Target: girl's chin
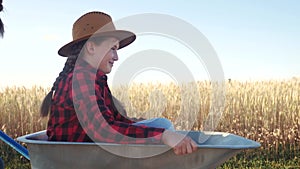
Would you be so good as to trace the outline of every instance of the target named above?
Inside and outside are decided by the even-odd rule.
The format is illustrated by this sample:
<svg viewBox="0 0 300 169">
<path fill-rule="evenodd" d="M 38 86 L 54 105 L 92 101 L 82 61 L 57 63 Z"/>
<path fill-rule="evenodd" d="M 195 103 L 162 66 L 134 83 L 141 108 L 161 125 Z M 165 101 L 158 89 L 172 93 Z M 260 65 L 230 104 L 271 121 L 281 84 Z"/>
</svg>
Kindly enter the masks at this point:
<svg viewBox="0 0 300 169">
<path fill-rule="evenodd" d="M 109 73 L 111 72 L 112 68 L 107 68 L 104 73 L 108 74 Z"/>
</svg>

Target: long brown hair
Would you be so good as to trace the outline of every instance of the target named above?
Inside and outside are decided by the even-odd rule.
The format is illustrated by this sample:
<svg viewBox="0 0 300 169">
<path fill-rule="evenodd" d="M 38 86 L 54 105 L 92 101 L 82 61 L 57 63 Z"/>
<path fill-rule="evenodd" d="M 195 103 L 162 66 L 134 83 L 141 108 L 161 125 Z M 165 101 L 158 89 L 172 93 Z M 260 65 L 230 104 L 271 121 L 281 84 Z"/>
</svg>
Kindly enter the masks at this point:
<svg viewBox="0 0 300 169">
<path fill-rule="evenodd" d="M 62 79 L 68 75 L 68 74 L 74 70 L 75 62 L 76 64 L 76 59 L 82 54 L 81 51 L 86 42 L 86 40 L 83 41 L 76 44 L 72 46 L 72 53 L 70 53 L 70 55 L 67 59 L 64 66 L 63 70 L 59 73 L 59 75 L 56 79 L 50 91 L 45 97 L 41 105 L 40 111 L 40 115 L 43 117 L 46 117 L 49 113 L 51 111 L 52 99 L 54 92 L 57 88 L 57 86 L 61 79 Z M 89 41 L 92 41 L 98 45 L 103 42 L 106 38 L 104 37 L 100 37 L 102 38 L 90 38 Z"/>
<path fill-rule="evenodd" d="M 52 102 L 52 98 L 53 94 L 57 87 L 57 86 L 61 79 L 62 79 L 68 75 L 68 73 L 72 72 L 73 71 L 77 56 L 76 56 L 71 57 L 70 55 L 66 61 L 63 69 L 59 74 L 59 75 L 56 79 L 50 91 L 45 97 L 41 105 L 40 112 L 40 113 L 42 117 L 46 117 L 50 111 Z"/>
<path fill-rule="evenodd" d="M 76 44 L 72 47 L 72 52 L 68 57 L 65 63 L 63 70 L 61 71 L 53 84 L 53 85 L 49 93 L 47 94 L 42 102 L 40 109 L 40 113 L 41 117 L 47 117 L 51 109 L 52 102 L 52 98 L 54 93 L 57 88 L 58 83 L 64 78 L 71 72 L 75 69 L 74 68 L 76 61 L 79 56 L 84 45 L 86 41 L 83 41 Z"/>
<path fill-rule="evenodd" d="M 3 37 L 4 33 L 4 25 L 0 17 L 0 36 Z M 2 0 L 0 0 L 0 13 L 3 9 Z"/>
</svg>

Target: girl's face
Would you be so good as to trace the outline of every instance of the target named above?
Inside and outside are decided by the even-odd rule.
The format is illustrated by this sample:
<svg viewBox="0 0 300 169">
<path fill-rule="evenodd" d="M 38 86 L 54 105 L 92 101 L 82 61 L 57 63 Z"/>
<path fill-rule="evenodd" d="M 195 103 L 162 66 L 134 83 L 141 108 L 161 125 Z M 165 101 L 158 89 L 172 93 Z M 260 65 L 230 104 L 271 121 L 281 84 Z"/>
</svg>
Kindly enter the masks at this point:
<svg viewBox="0 0 300 169">
<path fill-rule="evenodd" d="M 115 38 L 106 38 L 105 40 L 100 42 L 101 43 L 93 42 L 87 42 L 86 47 L 89 55 L 87 59 L 88 59 L 88 61 L 92 66 L 97 67 L 98 65 L 98 69 L 104 73 L 107 74 L 111 72 L 114 62 L 118 60 L 118 57 L 117 50 L 119 46 L 119 41 Z M 99 63 L 100 61 L 100 65 Z"/>
<path fill-rule="evenodd" d="M 105 73 L 106 74 L 110 73 L 112 69 L 114 62 L 118 60 L 118 56 L 117 51 L 119 43 L 117 39 L 113 38 L 108 38 L 108 39 L 104 41 L 96 48 L 98 54 L 99 53 L 103 52 L 103 46 L 105 47 L 104 51 L 108 51 L 107 52 L 104 56 L 99 65 L 98 69 Z"/>
</svg>

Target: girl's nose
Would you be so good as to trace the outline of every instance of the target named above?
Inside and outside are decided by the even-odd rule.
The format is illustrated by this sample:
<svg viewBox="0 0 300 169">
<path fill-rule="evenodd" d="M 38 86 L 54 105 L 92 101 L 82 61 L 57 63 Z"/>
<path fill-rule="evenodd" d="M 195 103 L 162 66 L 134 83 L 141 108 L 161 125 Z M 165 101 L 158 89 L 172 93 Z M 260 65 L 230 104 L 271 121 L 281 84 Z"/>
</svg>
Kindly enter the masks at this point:
<svg viewBox="0 0 300 169">
<path fill-rule="evenodd" d="M 113 56 L 113 60 L 116 61 L 118 60 L 118 55 L 116 50 L 113 50 L 112 54 Z"/>
</svg>

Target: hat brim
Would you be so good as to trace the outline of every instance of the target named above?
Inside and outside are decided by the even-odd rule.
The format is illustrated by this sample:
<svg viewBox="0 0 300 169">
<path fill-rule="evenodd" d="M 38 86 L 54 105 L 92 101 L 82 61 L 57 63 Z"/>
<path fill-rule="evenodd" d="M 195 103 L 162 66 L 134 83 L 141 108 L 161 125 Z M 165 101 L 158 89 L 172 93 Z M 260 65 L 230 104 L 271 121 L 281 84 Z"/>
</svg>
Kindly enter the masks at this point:
<svg viewBox="0 0 300 169">
<path fill-rule="evenodd" d="M 72 53 L 72 47 L 76 44 L 87 40 L 91 37 L 96 37 L 94 38 L 101 37 L 113 37 L 119 40 L 119 48 L 117 49 L 120 49 L 127 46 L 133 42 L 136 38 L 136 35 L 133 33 L 129 31 L 121 30 L 115 30 L 113 31 L 103 32 L 92 34 L 94 35 L 89 35 L 76 40 L 70 42 L 62 47 L 58 50 L 58 54 L 64 57 L 66 57 L 70 56 L 70 53 Z"/>
</svg>

